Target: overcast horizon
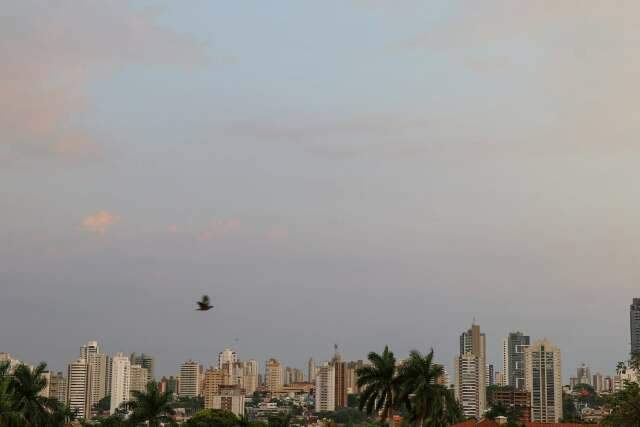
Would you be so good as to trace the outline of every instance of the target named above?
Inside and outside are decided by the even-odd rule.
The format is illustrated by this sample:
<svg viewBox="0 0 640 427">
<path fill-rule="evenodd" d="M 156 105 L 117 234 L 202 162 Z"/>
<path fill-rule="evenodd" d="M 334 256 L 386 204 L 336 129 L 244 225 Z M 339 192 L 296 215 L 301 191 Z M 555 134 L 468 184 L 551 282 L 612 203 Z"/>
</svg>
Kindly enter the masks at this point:
<svg viewBox="0 0 640 427">
<path fill-rule="evenodd" d="M 509 2 L 343 0 L 262 2 L 150 1 L 101 2 L 13 0 L 0 10 L 0 262 L 0 349 L 31 363 L 45 359 L 55 371 L 64 369 L 87 340 L 97 339 L 107 352 L 144 352 L 156 357 L 158 375 L 174 374 L 185 359 L 211 364 L 225 347 L 235 347 L 243 359 L 273 357 L 306 371 L 306 359 L 329 360 L 336 342 L 346 359 L 362 359 L 387 345 L 400 357 L 413 348 L 426 352 L 431 348 L 451 372 L 460 334 L 475 319 L 487 335 L 488 361 L 501 371 L 501 338 L 518 329 L 536 338 L 547 337 L 561 349 L 564 382 L 583 361 L 595 372 L 611 375 L 629 352 L 629 304 L 640 295 L 640 215 L 637 113 L 640 31 L 631 18 L 640 13 L 640 2 L 553 1 Z M 216 308 L 204 313 L 194 311 L 196 299 L 208 293 Z"/>
</svg>

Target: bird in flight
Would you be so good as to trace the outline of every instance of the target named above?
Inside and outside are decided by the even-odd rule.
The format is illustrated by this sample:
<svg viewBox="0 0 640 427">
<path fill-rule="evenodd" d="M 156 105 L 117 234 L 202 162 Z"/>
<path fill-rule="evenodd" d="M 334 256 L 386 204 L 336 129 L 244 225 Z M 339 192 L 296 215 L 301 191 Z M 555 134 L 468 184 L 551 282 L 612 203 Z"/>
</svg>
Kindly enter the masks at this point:
<svg viewBox="0 0 640 427">
<path fill-rule="evenodd" d="M 197 311 L 207 311 L 214 307 L 215 306 L 210 305 L 210 300 L 208 295 L 203 295 L 201 301 L 198 301 L 197 304 L 198 306 Z"/>
</svg>

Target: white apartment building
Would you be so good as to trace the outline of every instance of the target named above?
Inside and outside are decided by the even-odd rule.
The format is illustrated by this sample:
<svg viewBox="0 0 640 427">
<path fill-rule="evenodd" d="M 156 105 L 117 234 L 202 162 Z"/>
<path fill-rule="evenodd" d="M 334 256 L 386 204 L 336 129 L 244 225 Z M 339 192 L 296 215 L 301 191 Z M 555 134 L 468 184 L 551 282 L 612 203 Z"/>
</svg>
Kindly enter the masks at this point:
<svg viewBox="0 0 640 427">
<path fill-rule="evenodd" d="M 316 372 L 315 409 L 317 412 L 326 411 L 334 411 L 336 406 L 335 397 L 335 372 L 334 365 L 327 362 L 318 368 Z"/>
<path fill-rule="evenodd" d="M 130 393 L 130 360 L 122 353 L 118 353 L 112 358 L 111 391 L 111 400 L 110 413 L 113 414 L 119 408 L 121 404 L 129 399 Z"/>
</svg>

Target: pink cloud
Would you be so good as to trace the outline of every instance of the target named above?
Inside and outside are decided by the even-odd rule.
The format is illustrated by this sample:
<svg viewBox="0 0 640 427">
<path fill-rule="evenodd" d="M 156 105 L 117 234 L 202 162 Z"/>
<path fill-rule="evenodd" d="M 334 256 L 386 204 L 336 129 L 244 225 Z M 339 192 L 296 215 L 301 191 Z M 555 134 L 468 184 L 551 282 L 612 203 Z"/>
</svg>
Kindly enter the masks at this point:
<svg viewBox="0 0 640 427">
<path fill-rule="evenodd" d="M 119 217 L 105 210 L 102 210 L 94 214 L 85 217 L 82 223 L 82 229 L 89 232 L 97 233 L 103 235 L 107 232 L 109 227 L 119 221 Z"/>
<path fill-rule="evenodd" d="M 90 107 L 91 102 L 85 89 L 90 82 L 109 75 L 124 65 L 130 63 L 143 64 L 194 65 L 206 62 L 203 47 L 191 39 L 157 23 L 156 14 L 147 10 L 132 9 L 125 2 L 81 2 L 62 0 L 49 4 L 27 0 L 11 4 L 0 19 L 0 55 L 3 59 L 0 71 L 0 123 L 3 133 L 0 145 L 5 145 L 12 154 L 43 154 L 70 156 L 95 152 L 98 148 L 97 138 L 73 120 Z"/>
</svg>

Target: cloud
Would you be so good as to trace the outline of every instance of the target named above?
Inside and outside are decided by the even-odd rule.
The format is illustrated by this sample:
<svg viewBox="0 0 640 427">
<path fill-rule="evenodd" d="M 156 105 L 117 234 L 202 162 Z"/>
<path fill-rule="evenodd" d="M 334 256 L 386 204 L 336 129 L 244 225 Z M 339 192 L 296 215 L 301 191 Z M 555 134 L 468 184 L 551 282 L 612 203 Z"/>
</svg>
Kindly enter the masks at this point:
<svg viewBox="0 0 640 427">
<path fill-rule="evenodd" d="M 3 134 L 0 144 L 7 146 L 9 151 L 22 156 L 45 155 L 69 156 L 96 152 L 98 148 L 97 138 L 78 122 L 78 115 L 90 108 L 91 101 L 86 91 L 88 83 L 109 75 L 126 64 L 153 64 L 190 66 L 203 63 L 206 59 L 201 45 L 155 22 L 158 15 L 148 10 L 135 10 L 123 2 L 80 2 L 64 0 L 54 2 L 22 0 L 5 5 L 0 21 L 0 55 L 3 59 L 0 71 L 0 124 Z"/>
<path fill-rule="evenodd" d="M 97 233 L 103 235 L 107 232 L 109 227 L 119 221 L 119 217 L 105 210 L 102 210 L 94 214 L 87 216 L 82 222 L 82 229 L 89 232 Z"/>
</svg>

